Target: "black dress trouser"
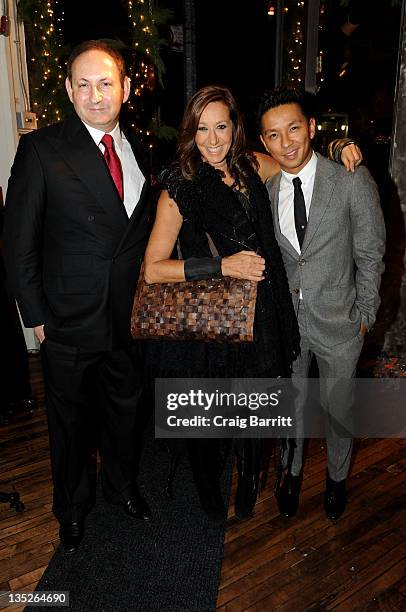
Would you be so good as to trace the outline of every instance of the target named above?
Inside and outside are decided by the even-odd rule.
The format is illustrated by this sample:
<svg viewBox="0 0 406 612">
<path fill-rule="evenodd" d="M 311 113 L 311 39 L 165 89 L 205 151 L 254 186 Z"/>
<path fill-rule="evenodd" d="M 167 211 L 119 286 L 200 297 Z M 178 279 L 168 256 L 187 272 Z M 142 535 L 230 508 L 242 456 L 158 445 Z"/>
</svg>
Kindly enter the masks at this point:
<svg viewBox="0 0 406 612">
<path fill-rule="evenodd" d="M 91 472 L 89 468 L 89 445 L 96 432 L 101 456 L 101 478 L 103 494 L 109 502 L 117 504 L 125 502 L 132 495 L 135 477 L 135 447 L 136 409 L 142 391 L 141 368 L 135 367 L 134 356 L 129 349 L 101 352 L 93 352 L 76 347 L 68 346 L 47 339 L 40 345 L 43 365 L 50 444 L 52 473 L 54 488 L 53 511 L 60 524 L 82 520 L 90 508 L 94 494 L 91 483 Z"/>
</svg>

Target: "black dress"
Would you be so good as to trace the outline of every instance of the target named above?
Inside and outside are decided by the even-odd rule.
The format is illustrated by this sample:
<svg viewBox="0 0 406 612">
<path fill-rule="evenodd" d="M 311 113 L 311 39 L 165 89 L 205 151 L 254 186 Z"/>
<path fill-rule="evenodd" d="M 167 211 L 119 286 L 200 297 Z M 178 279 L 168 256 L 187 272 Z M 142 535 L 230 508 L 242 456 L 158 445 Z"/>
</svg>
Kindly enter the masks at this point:
<svg viewBox="0 0 406 612">
<path fill-rule="evenodd" d="M 265 378 L 290 377 L 292 363 L 300 352 L 299 332 L 281 254 L 274 233 L 272 216 L 267 191 L 247 158 L 243 172 L 244 191 L 231 188 L 222 181 L 222 174 L 207 163 L 200 164 L 193 180 L 184 180 L 178 165 L 174 164 L 160 175 L 161 185 L 176 203 L 183 218 L 178 240 L 182 258 L 211 257 L 210 239 L 221 257 L 225 257 L 245 250 L 257 252 L 266 260 L 265 280 L 259 281 L 254 326 L 254 343 L 229 344 L 204 342 L 150 341 L 146 348 L 148 365 L 151 377 L 252 377 Z M 195 439 L 187 442 L 188 455 L 202 506 L 208 516 L 215 521 L 225 521 L 226 513 L 219 486 L 219 477 L 229 445 L 227 441 L 216 439 Z M 235 512 L 238 519 L 250 516 L 256 501 L 260 470 L 269 463 L 270 447 L 254 439 L 238 439 L 234 443 L 239 477 L 235 502 Z M 170 448 L 175 466 L 183 448 L 182 440 L 170 440 Z M 169 477 L 169 484 L 174 474 L 174 467 Z"/>
<path fill-rule="evenodd" d="M 289 377 L 292 363 L 299 353 L 299 332 L 281 254 L 274 233 L 271 211 L 267 192 L 260 178 L 247 161 L 244 177 L 244 192 L 233 190 L 222 181 L 221 173 L 206 163 L 201 163 L 194 180 L 185 180 L 175 164 L 161 174 L 162 188 L 168 190 L 170 196 L 176 203 L 183 218 L 183 222 L 179 236 L 179 245 L 183 258 L 212 256 L 208 234 L 213 242 L 220 256 L 224 257 L 245 250 L 256 252 L 266 259 L 265 280 L 259 282 L 254 327 L 254 343 L 229 344 L 192 341 L 151 341 L 147 348 L 147 362 L 154 375 L 165 377 Z"/>
</svg>

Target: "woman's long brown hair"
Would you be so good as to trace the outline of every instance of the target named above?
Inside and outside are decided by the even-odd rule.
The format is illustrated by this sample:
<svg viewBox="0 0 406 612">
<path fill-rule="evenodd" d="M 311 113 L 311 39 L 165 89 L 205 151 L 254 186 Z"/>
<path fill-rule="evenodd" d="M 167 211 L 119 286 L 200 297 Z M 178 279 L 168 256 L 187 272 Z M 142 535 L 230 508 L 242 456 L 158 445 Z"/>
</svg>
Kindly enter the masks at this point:
<svg viewBox="0 0 406 612">
<path fill-rule="evenodd" d="M 186 108 L 182 120 L 178 142 L 177 156 L 184 179 L 191 179 L 195 176 L 197 168 L 201 160 L 201 155 L 195 141 L 197 131 L 201 115 L 208 104 L 215 102 L 221 102 L 228 108 L 233 128 L 233 140 L 227 156 L 227 166 L 234 179 L 241 180 L 244 174 L 244 170 L 247 166 L 247 162 L 257 168 L 258 164 L 254 156 L 247 152 L 245 135 L 242 120 L 235 100 L 229 89 L 225 87 L 212 85 L 201 88 L 193 95 Z"/>
</svg>

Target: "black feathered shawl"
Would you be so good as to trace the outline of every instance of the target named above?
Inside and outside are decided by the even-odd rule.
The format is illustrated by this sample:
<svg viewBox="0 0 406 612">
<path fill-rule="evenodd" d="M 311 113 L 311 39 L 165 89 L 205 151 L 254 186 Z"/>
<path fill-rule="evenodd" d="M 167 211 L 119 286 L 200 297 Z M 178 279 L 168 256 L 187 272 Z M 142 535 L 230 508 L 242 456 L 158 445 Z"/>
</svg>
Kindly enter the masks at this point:
<svg viewBox="0 0 406 612">
<path fill-rule="evenodd" d="M 212 256 L 207 234 L 211 238 L 221 256 L 231 255 L 242 250 L 251 250 L 262 255 L 266 261 L 266 279 L 259 283 L 254 329 L 254 342 L 231 345 L 216 343 L 190 342 L 151 342 L 148 352 L 148 359 L 154 370 L 164 375 L 193 376 L 290 376 L 292 363 L 299 353 L 299 332 L 281 254 L 274 233 L 271 211 L 267 192 L 259 176 L 247 160 L 243 175 L 244 193 L 233 190 L 222 181 L 222 173 L 206 163 L 201 163 L 193 180 L 184 179 L 178 165 L 174 164 L 161 173 L 160 180 L 163 189 L 167 189 L 171 198 L 175 201 L 183 218 L 179 241 L 183 258 Z"/>
</svg>

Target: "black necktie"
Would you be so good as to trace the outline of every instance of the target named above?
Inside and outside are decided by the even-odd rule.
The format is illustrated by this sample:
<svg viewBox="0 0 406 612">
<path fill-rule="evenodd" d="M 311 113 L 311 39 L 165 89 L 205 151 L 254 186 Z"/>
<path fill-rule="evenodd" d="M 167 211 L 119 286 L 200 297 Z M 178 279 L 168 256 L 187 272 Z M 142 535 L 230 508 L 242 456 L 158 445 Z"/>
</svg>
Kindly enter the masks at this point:
<svg viewBox="0 0 406 612">
<path fill-rule="evenodd" d="M 298 176 L 293 180 L 294 192 L 294 214 L 296 231 L 300 247 L 301 249 L 305 234 L 307 222 L 305 202 L 304 197 L 301 186 L 301 180 Z"/>
</svg>

